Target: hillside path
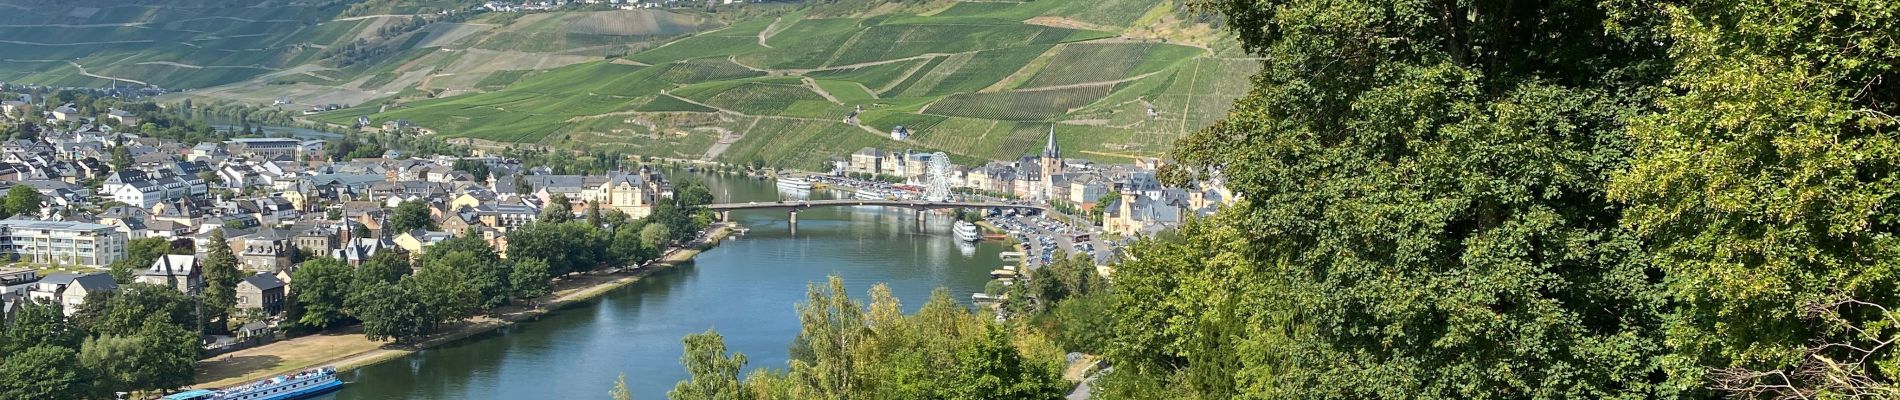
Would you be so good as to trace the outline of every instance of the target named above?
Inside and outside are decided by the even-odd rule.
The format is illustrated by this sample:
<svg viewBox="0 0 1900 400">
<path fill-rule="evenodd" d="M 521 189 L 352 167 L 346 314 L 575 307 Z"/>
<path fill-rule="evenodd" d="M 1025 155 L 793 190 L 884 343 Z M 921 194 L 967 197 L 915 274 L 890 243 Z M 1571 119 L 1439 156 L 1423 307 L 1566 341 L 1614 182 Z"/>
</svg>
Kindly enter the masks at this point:
<svg viewBox="0 0 1900 400">
<path fill-rule="evenodd" d="M 1160 73 L 1162 71 L 1157 71 L 1110 81 L 1101 81 L 1039 87 L 1014 90 L 1016 92 L 1033 92 L 1058 90 L 1113 85 L 1138 80 Z"/>
<path fill-rule="evenodd" d="M 77 68 L 82 75 L 102 79 L 128 82 L 146 86 L 154 86 L 145 82 L 130 79 L 118 78 L 94 74 L 90 73 L 81 65 L 75 62 L 68 61 L 68 63 Z"/>
<path fill-rule="evenodd" d="M 815 82 L 811 77 L 801 77 L 801 82 L 810 89 L 823 97 L 832 103 L 843 104 L 840 100 L 817 84 Z"/>
</svg>

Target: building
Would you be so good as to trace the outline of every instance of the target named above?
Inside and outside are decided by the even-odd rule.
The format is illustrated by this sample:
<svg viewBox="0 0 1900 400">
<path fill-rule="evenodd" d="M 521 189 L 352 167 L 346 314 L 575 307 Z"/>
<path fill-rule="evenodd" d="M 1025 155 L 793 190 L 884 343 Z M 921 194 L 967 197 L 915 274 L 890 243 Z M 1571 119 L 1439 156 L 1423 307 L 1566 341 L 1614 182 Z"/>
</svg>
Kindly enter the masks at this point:
<svg viewBox="0 0 1900 400">
<path fill-rule="evenodd" d="M 107 118 L 116 121 L 123 127 L 135 127 L 142 121 L 134 114 L 124 110 L 115 109 L 108 110 Z"/>
<path fill-rule="evenodd" d="M 141 271 L 134 278 L 134 282 L 168 286 L 173 287 L 184 293 L 191 293 L 203 283 L 198 257 L 194 255 L 164 255 L 155 260 L 147 270 Z"/>
<path fill-rule="evenodd" d="M 74 121 L 79 118 L 78 111 L 71 103 L 62 105 L 51 110 L 51 113 L 54 119 L 61 122 Z"/>
<path fill-rule="evenodd" d="M 258 273 L 245 278 L 236 285 L 236 308 L 243 310 L 259 310 L 265 315 L 273 315 L 283 310 L 285 296 L 285 284 L 272 273 Z"/>
<path fill-rule="evenodd" d="M 117 284 L 109 274 L 102 272 L 83 274 L 68 272 L 60 272 L 48 276 L 37 282 L 33 288 L 29 290 L 29 297 L 36 301 L 49 301 L 60 305 L 64 314 L 69 317 L 75 314 L 83 305 L 87 296 L 92 293 L 116 290 Z"/>
<path fill-rule="evenodd" d="M 891 139 L 897 141 L 903 141 L 909 139 L 911 132 L 905 127 L 901 125 L 897 125 L 891 132 Z"/>
<path fill-rule="evenodd" d="M 1059 199 L 1057 187 L 1057 178 L 1063 174 L 1063 162 L 1060 155 L 1060 150 L 1055 137 L 1055 128 L 1052 123 L 1048 136 L 1046 144 L 1039 160 L 1040 168 L 1040 186 L 1035 192 L 1034 198 L 1047 201 Z"/>
<path fill-rule="evenodd" d="M 882 169 L 881 164 L 884 154 L 880 149 L 869 147 L 865 147 L 852 154 L 849 159 L 850 169 L 846 172 L 873 175 L 880 173 Z"/>
<path fill-rule="evenodd" d="M 122 170 L 109 173 L 101 188 L 101 192 L 122 203 L 149 209 L 159 203 L 205 195 L 210 190 L 204 180 L 195 175 L 186 175 L 167 172 L 150 175 L 132 170 Z"/>
<path fill-rule="evenodd" d="M 19 219 L 0 220 L 0 251 L 17 256 L 20 260 L 33 263 L 104 267 L 125 257 L 126 235 L 107 225 L 75 222 Z"/>
<path fill-rule="evenodd" d="M 237 138 L 225 142 L 232 154 L 246 154 L 266 159 L 278 156 L 297 157 L 304 148 L 301 140 L 290 138 Z"/>
</svg>

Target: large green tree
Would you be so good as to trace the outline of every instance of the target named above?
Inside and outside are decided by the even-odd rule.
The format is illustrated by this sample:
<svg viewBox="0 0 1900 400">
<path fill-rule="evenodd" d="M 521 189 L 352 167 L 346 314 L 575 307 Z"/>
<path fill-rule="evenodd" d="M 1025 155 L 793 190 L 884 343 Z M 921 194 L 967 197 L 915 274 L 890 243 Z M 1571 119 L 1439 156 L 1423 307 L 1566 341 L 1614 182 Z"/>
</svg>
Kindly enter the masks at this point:
<svg viewBox="0 0 1900 400">
<path fill-rule="evenodd" d="M 17 184 L 7 191 L 4 201 L 0 201 L 0 216 L 26 215 L 34 218 L 38 217 L 42 202 L 42 196 L 39 191 L 28 185 Z"/>
<path fill-rule="evenodd" d="M 4 321 L 4 325 L 0 325 L 0 354 L 14 354 L 38 346 L 48 346 L 68 348 L 77 348 L 86 335 L 84 331 L 73 324 L 64 316 L 59 305 L 46 301 L 27 301 L 20 304 L 10 320 Z"/>
<path fill-rule="evenodd" d="M 203 318 L 206 322 L 207 333 L 221 333 L 228 330 L 227 322 L 236 305 L 236 286 L 245 277 L 238 269 L 239 262 L 233 253 L 223 229 L 216 229 L 205 244 L 206 255 L 200 265 L 203 269 L 204 289 L 199 293 L 203 309 Z"/>
<path fill-rule="evenodd" d="M 0 360 L 0 398 L 17 399 L 80 399 L 87 398 L 89 378 L 81 368 L 75 368 L 79 364 L 77 354 L 71 348 L 49 345 L 40 345 L 27 348 L 21 351 L 9 353 L 4 360 Z"/>
<path fill-rule="evenodd" d="M 1604 182 L 1628 160 L 1622 118 L 1646 111 L 1668 65 L 1658 41 L 1621 35 L 1610 24 L 1634 29 L 1658 24 L 1652 15 L 1606 11 L 1610 3 L 1577 0 L 1522 3 L 1459 0 L 1387 1 L 1211 0 L 1249 51 L 1269 60 L 1226 118 L 1181 140 L 1171 153 L 1180 163 L 1162 175 L 1174 185 L 1217 175 L 1246 199 L 1207 226 L 1185 230 L 1185 243 L 1150 243 L 1116 277 L 1123 336 L 1108 352 L 1119 373 L 1138 374 L 1191 397 L 1322 398 L 1639 398 L 1670 393 L 1657 385 L 1661 302 L 1635 237 L 1618 224 L 1621 208 L 1605 199 Z"/>
<path fill-rule="evenodd" d="M 1656 6 L 1671 22 L 1666 32 L 1677 68 L 1659 113 L 1635 119 L 1630 128 L 1636 156 L 1628 172 L 1614 181 L 1612 196 L 1631 205 L 1627 221 L 1647 241 L 1676 305 L 1668 326 L 1671 355 L 1665 363 L 1673 384 L 1684 387 L 1710 386 L 1744 398 L 1834 398 L 1874 388 L 1884 398 L 1896 395 L 1894 367 L 1900 358 L 1887 344 L 1900 338 L 1900 321 L 1887 310 L 1899 305 L 1900 231 L 1900 119 L 1900 22 L 1900 2 L 1858 0 L 1821 2 L 1692 0 Z"/>
<path fill-rule="evenodd" d="M 362 321 L 364 334 L 370 340 L 391 340 L 404 345 L 414 344 L 435 331 L 438 319 L 428 303 L 418 300 L 423 297 L 413 283 L 414 277 L 407 277 L 398 283 L 375 282 L 352 293 L 346 302 L 346 307 L 354 317 Z"/>
<path fill-rule="evenodd" d="M 350 292 L 352 281 L 352 268 L 345 262 L 332 258 L 325 257 L 304 262 L 292 275 L 293 286 L 290 297 L 301 306 L 302 311 L 295 322 L 302 326 L 318 329 L 325 329 L 339 325 L 350 318 L 343 308 Z"/>
<path fill-rule="evenodd" d="M 430 213 L 428 205 L 419 200 L 400 203 L 391 213 L 384 228 L 394 233 L 409 232 L 418 229 L 433 229 L 435 225 Z"/>
</svg>

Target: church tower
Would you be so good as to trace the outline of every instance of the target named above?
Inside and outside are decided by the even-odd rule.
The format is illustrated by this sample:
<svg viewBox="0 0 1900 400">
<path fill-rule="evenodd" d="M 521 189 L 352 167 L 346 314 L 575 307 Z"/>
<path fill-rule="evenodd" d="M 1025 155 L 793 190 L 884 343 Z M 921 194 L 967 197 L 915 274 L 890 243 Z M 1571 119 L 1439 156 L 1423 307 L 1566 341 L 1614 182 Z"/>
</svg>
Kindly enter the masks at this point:
<svg viewBox="0 0 1900 400">
<path fill-rule="evenodd" d="M 1063 163 L 1055 136 L 1055 125 L 1051 124 L 1046 144 L 1041 155 L 1041 186 L 1039 190 L 1040 197 L 1047 201 L 1056 201 L 1056 176 L 1063 174 Z"/>
</svg>

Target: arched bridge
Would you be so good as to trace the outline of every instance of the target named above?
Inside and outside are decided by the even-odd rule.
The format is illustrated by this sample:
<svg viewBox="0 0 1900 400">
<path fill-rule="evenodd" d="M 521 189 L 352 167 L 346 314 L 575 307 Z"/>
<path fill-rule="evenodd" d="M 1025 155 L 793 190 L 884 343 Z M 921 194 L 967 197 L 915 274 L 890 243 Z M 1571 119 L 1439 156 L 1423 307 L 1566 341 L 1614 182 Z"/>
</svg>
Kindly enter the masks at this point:
<svg viewBox="0 0 1900 400">
<path fill-rule="evenodd" d="M 840 199 L 836 200 L 811 200 L 711 204 L 703 207 L 718 212 L 723 212 L 739 210 L 788 210 L 793 211 L 815 207 L 874 206 L 899 207 L 920 210 L 956 208 L 1006 208 L 1044 210 L 1042 206 L 992 202 L 938 202 L 919 200 L 881 200 Z"/>
<path fill-rule="evenodd" d="M 920 230 L 927 210 L 959 208 L 1006 208 L 1026 210 L 1045 210 L 1044 206 L 991 202 L 937 202 L 921 200 L 886 200 L 841 199 L 837 200 L 803 200 L 785 201 L 711 204 L 703 206 L 707 209 L 717 212 L 721 221 L 730 221 L 730 212 L 748 210 L 780 210 L 787 211 L 792 230 L 796 232 L 797 214 L 800 210 L 819 207 L 872 206 L 907 208 L 917 210 Z"/>
</svg>

